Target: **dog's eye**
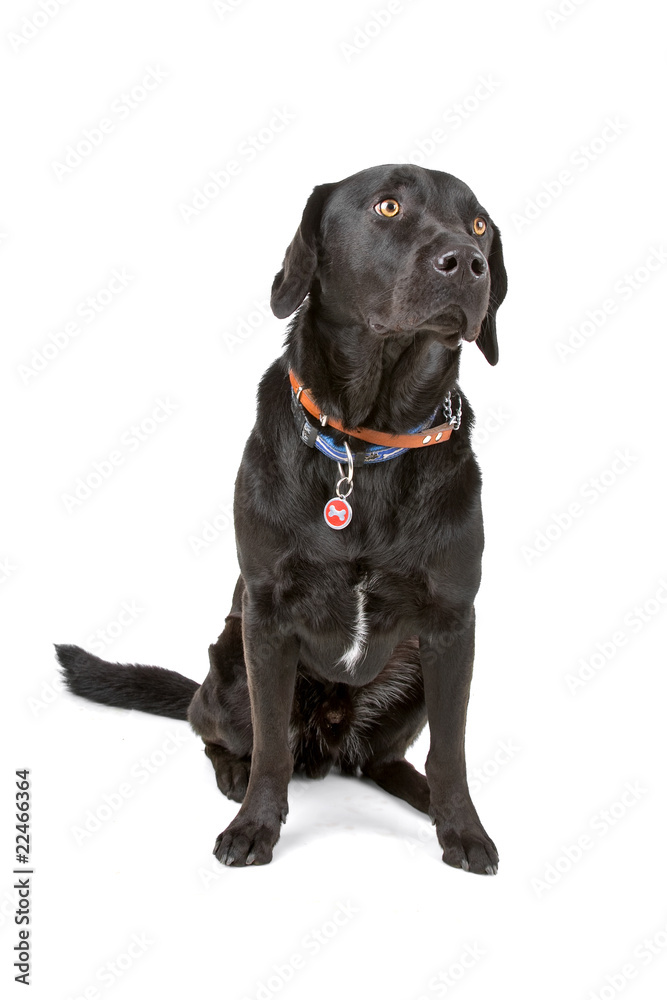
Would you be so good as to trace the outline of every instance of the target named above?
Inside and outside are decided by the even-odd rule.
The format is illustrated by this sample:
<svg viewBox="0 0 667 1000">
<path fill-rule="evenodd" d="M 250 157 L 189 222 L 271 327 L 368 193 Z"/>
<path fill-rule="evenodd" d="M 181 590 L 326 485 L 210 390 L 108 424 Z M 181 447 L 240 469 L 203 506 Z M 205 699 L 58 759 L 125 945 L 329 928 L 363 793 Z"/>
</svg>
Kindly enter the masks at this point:
<svg viewBox="0 0 667 1000">
<path fill-rule="evenodd" d="M 400 210 L 400 205 L 395 199 L 386 199 L 374 205 L 374 210 L 378 214 L 388 218 L 392 218 L 398 214 Z"/>
<path fill-rule="evenodd" d="M 473 230 L 476 235 L 480 236 L 484 234 L 486 230 L 487 226 L 486 221 L 481 217 L 476 217 L 473 223 Z"/>
</svg>

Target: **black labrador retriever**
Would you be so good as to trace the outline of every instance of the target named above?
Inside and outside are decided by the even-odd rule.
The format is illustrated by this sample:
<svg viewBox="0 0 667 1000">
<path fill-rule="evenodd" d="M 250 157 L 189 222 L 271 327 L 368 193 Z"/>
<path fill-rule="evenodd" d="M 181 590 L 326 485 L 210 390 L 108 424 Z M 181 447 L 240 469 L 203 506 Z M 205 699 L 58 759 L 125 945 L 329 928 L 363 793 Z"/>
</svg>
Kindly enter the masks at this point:
<svg viewBox="0 0 667 1000">
<path fill-rule="evenodd" d="M 457 384 L 461 342 L 475 342 L 492 366 L 498 359 L 495 314 L 508 289 L 499 231 L 470 189 L 453 175 L 410 165 L 384 165 L 314 189 L 272 288 L 271 309 L 282 319 L 299 310 L 288 331 L 285 353 L 268 369 L 259 387 L 256 423 L 247 443 L 235 487 L 235 519 L 240 575 L 223 633 L 209 649 L 210 671 L 202 685 L 160 667 L 110 665 L 74 646 L 55 647 L 70 690 L 91 700 L 188 720 L 203 740 L 221 792 L 242 805 L 235 819 L 218 838 L 213 853 L 224 864 L 239 866 L 269 863 L 288 809 L 288 784 L 294 769 L 322 778 L 333 765 L 346 774 L 362 774 L 433 818 L 445 863 L 477 873 L 496 874 L 499 856 L 471 801 L 466 776 L 464 733 L 474 653 L 474 600 L 480 581 L 483 536 L 479 469 L 469 443 L 473 415 Z M 424 777 L 403 756 L 428 721 L 431 733 Z"/>
</svg>

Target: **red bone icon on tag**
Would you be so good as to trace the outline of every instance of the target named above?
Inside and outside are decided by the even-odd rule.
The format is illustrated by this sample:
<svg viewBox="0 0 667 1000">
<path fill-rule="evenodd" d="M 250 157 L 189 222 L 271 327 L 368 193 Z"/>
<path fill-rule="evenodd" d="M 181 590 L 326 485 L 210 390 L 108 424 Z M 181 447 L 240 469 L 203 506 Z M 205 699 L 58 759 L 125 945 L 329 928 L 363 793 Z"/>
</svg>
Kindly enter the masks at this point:
<svg viewBox="0 0 667 1000">
<path fill-rule="evenodd" d="M 349 503 L 345 499 L 338 497 L 328 500 L 324 509 L 324 518 L 327 524 L 335 530 L 339 530 L 347 526 L 350 522 L 352 515 L 352 509 Z"/>
</svg>

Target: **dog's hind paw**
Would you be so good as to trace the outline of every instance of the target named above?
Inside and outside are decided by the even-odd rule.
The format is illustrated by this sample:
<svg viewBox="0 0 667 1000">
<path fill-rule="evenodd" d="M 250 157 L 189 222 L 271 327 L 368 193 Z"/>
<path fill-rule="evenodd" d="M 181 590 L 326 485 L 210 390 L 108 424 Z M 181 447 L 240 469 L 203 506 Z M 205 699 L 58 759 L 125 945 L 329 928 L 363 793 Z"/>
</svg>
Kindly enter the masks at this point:
<svg viewBox="0 0 667 1000">
<path fill-rule="evenodd" d="M 217 785 L 220 791 L 231 800 L 241 803 L 244 799 L 248 784 L 250 769 L 250 759 L 237 757 L 225 748 L 215 744 L 206 744 L 205 752 L 211 761 L 215 771 Z"/>
</svg>

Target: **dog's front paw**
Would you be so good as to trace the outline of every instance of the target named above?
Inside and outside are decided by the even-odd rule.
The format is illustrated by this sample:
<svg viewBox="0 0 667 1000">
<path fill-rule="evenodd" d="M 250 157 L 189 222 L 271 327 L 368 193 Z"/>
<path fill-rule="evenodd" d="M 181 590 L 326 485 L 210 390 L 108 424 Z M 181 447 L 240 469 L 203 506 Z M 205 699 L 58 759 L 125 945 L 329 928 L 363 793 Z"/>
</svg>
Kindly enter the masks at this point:
<svg viewBox="0 0 667 1000">
<path fill-rule="evenodd" d="M 495 875 L 498 870 L 499 856 L 494 843 L 479 824 L 469 827 L 453 827 L 449 825 L 444 827 L 437 826 L 437 836 L 443 851 L 442 859 L 448 865 L 478 874 Z"/>
<path fill-rule="evenodd" d="M 273 848 L 278 840 L 280 832 L 280 817 L 276 823 L 268 823 L 254 820 L 250 817 L 238 816 L 217 838 L 213 853 L 222 864 L 230 866 L 264 865 L 272 860 Z"/>
<path fill-rule="evenodd" d="M 435 824 L 438 840 L 443 850 L 442 860 L 448 865 L 478 874 L 487 875 L 495 875 L 498 870 L 499 856 L 495 845 L 482 826 L 467 789 L 456 791 L 450 791 L 443 799 L 439 808 L 432 808 L 430 814 Z"/>
</svg>

